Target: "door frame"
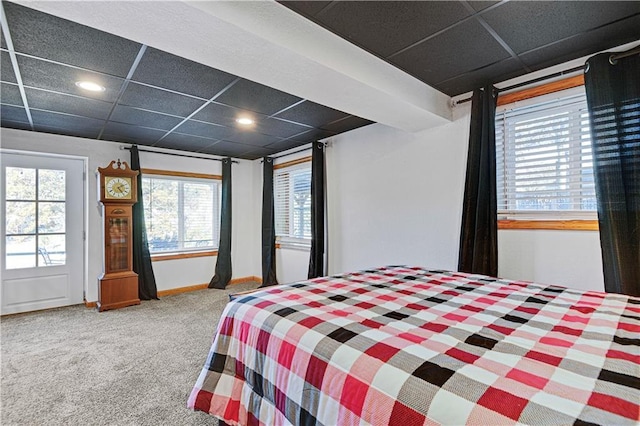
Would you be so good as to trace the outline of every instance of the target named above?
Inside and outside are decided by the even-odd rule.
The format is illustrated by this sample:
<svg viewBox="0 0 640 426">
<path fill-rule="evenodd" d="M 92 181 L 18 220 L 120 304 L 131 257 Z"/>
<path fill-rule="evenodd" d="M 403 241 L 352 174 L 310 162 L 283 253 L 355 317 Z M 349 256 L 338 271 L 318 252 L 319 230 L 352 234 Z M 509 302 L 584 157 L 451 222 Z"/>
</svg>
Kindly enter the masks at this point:
<svg viewBox="0 0 640 426">
<path fill-rule="evenodd" d="M 89 253 L 88 249 L 89 233 L 88 229 L 89 217 L 88 201 L 89 197 L 88 176 L 89 157 L 83 156 L 71 155 L 36 151 L 0 148 L 0 155 L 6 154 L 10 154 L 26 156 L 42 157 L 75 160 L 82 161 L 83 176 L 82 193 L 82 217 L 83 221 L 82 226 L 83 241 L 82 254 L 82 281 L 83 301 L 86 306 L 87 303 L 86 297 L 88 290 L 88 273 Z M 10 313 L 1 316 L 10 315 L 15 315 Z"/>
</svg>

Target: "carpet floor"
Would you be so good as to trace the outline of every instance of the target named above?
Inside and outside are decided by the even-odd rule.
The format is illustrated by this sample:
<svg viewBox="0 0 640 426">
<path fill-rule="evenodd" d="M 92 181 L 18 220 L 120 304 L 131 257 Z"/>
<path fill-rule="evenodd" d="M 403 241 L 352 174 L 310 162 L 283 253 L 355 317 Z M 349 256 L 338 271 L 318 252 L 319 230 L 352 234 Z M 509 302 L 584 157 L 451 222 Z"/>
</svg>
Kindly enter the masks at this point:
<svg viewBox="0 0 640 426">
<path fill-rule="evenodd" d="M 227 290 L 202 290 L 164 297 L 157 301 L 143 301 L 141 305 L 101 313 L 80 305 L 3 317 L 0 321 L 1 370 L 0 391 L 2 425 L 217 425 L 217 421 L 209 415 L 186 408 L 187 399 L 206 360 L 216 326 L 229 294 L 258 287 L 256 282 L 232 285 Z"/>
</svg>

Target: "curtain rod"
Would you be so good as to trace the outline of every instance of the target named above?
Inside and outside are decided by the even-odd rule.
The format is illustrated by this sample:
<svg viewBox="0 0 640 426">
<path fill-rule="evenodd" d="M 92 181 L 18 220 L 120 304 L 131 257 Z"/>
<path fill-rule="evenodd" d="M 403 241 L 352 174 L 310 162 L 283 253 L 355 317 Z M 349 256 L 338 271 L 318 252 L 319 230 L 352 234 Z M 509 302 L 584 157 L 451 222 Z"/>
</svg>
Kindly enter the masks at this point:
<svg viewBox="0 0 640 426">
<path fill-rule="evenodd" d="M 613 66 L 617 61 L 619 59 L 621 59 L 627 57 L 632 56 L 636 54 L 640 54 L 640 45 L 627 51 L 615 54 L 610 55 L 609 60 L 609 61 Z"/>
<path fill-rule="evenodd" d="M 322 144 L 326 147 L 328 142 L 324 142 L 318 141 L 316 142 L 311 143 L 311 146 L 304 148 L 291 152 L 284 154 L 273 156 L 268 156 L 273 159 L 275 159 L 274 160 L 279 158 L 284 157 L 298 153 L 310 150 L 312 150 L 313 146 L 313 143 L 318 143 Z"/>
<path fill-rule="evenodd" d="M 529 80 L 506 87 L 497 89 L 499 93 L 511 90 L 528 85 L 553 78 L 576 72 L 576 71 L 585 70 L 583 65 L 558 72 L 545 76 Z M 455 101 L 454 106 L 459 104 L 468 102 L 472 100 L 472 96 L 467 98 Z"/>
<path fill-rule="evenodd" d="M 199 156 L 184 154 L 173 153 L 163 152 L 151 150 L 141 148 L 137 148 L 139 152 L 144 152 L 176 156 L 192 158 L 208 160 L 219 161 L 224 161 L 224 159 L 213 158 L 207 157 Z M 125 150 L 131 150 L 132 146 L 128 147 L 124 146 L 121 146 L 120 149 Z M 232 163 L 240 163 L 237 161 L 232 159 Z"/>
<path fill-rule="evenodd" d="M 551 78 L 562 76 L 566 74 L 575 72 L 584 69 L 584 66 L 578 66 L 573 68 L 555 73 L 550 75 L 530 80 L 510 86 L 504 88 L 498 89 L 498 92 L 502 92 L 514 89 Z M 626 51 L 609 55 L 609 62 L 613 65 L 615 65 L 619 59 L 635 55 L 636 54 L 640 54 L 640 45 Z M 456 101 L 453 104 L 454 106 L 459 104 L 468 102 L 472 100 L 472 96 L 471 97 Z"/>
</svg>

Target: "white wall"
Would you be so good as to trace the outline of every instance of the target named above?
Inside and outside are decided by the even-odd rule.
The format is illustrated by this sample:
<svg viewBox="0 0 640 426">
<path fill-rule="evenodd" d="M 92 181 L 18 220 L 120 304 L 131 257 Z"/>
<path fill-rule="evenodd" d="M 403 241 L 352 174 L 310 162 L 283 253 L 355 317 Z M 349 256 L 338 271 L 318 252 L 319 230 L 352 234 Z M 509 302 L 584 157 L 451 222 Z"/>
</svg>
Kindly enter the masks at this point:
<svg viewBox="0 0 640 426">
<path fill-rule="evenodd" d="M 458 240 L 467 143 L 468 117 L 463 116 L 448 124 L 415 134 L 410 134 L 377 124 L 369 126 L 335 137 L 326 152 L 327 168 L 327 186 L 329 273 L 392 264 L 414 264 L 437 268 L 456 269 Z"/>
<path fill-rule="evenodd" d="M 333 273 L 389 264 L 416 264 L 428 267 L 456 270 L 457 264 L 470 115 L 470 103 L 455 107 L 454 122 L 415 134 L 410 134 L 380 125 L 371 125 L 333 138 L 331 147 L 327 149 L 329 273 Z M 557 284 L 584 290 L 604 290 L 598 231 L 501 230 L 498 234 L 499 244 L 499 275 L 506 278 L 527 280 L 550 284 Z"/>
<path fill-rule="evenodd" d="M 80 156 L 88 159 L 87 199 L 88 203 L 87 234 L 88 257 L 85 287 L 85 300 L 95 302 L 98 298 L 98 278 L 102 271 L 102 224 L 101 209 L 98 203 L 97 185 L 95 173 L 98 167 L 105 167 L 111 160 L 118 159 L 129 162 L 130 156 L 129 152 L 118 149 L 123 144 L 56 135 L 2 128 L 0 132 L 2 149 L 10 149 Z M 252 220 L 255 215 L 253 172 L 254 162 L 239 160 L 239 164 L 234 164 L 232 170 L 233 182 L 232 203 L 234 227 L 232 233 L 232 265 L 234 278 L 258 275 L 255 265 L 256 260 L 259 256 L 256 252 L 255 225 Z M 212 278 L 216 257 L 195 258 L 155 262 L 153 265 L 158 291 L 206 283 Z M 217 161 L 205 160 L 141 152 L 140 157 L 141 167 L 147 168 L 200 173 L 221 174 L 221 163 Z"/>
<path fill-rule="evenodd" d="M 327 151 L 328 273 L 332 273 L 390 264 L 416 264 L 434 268 L 456 270 L 457 262 L 468 135 L 470 104 L 464 104 L 454 109 L 454 120 L 450 123 L 414 134 L 375 124 L 333 137 Z M 501 230 L 499 234 L 499 276 L 591 290 L 604 290 L 598 232 L 586 231 Z M 102 271 L 101 219 L 97 203 L 95 170 L 116 158 L 128 159 L 128 152 L 119 150 L 119 144 L 8 129 L 1 129 L 2 148 L 85 156 L 89 161 L 88 197 L 89 201 L 88 236 L 89 258 L 85 289 L 87 301 L 97 301 L 97 277 Z M 259 161 L 240 161 L 233 166 L 233 211 L 232 256 L 234 278 L 261 275 L 260 248 L 261 242 L 260 227 L 262 184 L 262 165 Z M 213 273 L 216 258 L 201 258 L 154 262 L 158 290 L 164 290 L 208 282 Z M 142 167 L 216 174 L 222 169 L 219 162 L 153 154 L 141 153 Z M 279 249 L 276 256 L 278 280 L 283 283 L 306 279 L 309 252 L 303 250 Z M 292 156 L 277 160 L 283 162 L 297 157 Z"/>
</svg>

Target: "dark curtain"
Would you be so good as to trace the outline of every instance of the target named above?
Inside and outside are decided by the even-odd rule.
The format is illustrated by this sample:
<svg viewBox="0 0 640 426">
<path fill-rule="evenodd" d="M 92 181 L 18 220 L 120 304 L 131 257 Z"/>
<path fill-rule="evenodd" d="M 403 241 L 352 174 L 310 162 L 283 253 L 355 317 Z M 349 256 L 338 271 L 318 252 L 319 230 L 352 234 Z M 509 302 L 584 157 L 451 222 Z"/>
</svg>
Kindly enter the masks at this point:
<svg viewBox="0 0 640 426">
<path fill-rule="evenodd" d="M 133 145 L 130 150 L 131 156 L 131 169 L 139 171 L 137 178 L 137 203 L 132 206 L 132 226 L 133 242 L 132 246 L 133 254 L 133 269 L 138 275 L 138 280 L 139 298 L 145 300 L 158 299 L 156 283 L 149 250 L 144 214 L 144 210 L 142 190 L 142 174 L 140 171 L 140 165 L 138 147 Z"/>
<path fill-rule="evenodd" d="M 232 162 L 231 158 L 225 158 L 222 162 L 222 188 L 220 237 L 217 260 L 215 268 L 215 273 L 209 284 L 208 288 L 225 289 L 232 276 L 231 249 L 232 207 L 232 176 L 231 172 Z"/>
<path fill-rule="evenodd" d="M 324 221 L 325 223 L 325 171 L 324 144 L 318 142 L 313 144 L 312 148 L 311 193 L 311 245 L 308 275 L 308 279 L 319 277 L 325 275 L 324 270 L 325 236 Z"/>
<path fill-rule="evenodd" d="M 594 172 L 605 288 L 609 292 L 640 296 L 640 54 L 610 61 L 611 53 L 604 53 L 589 58 L 585 74 L 585 84 L 591 127 Z"/>
<path fill-rule="evenodd" d="M 276 238 L 275 225 L 274 200 L 273 163 L 273 159 L 266 156 L 263 160 L 263 193 L 262 216 L 262 283 L 261 287 L 264 287 L 278 284 L 276 276 L 276 251 L 275 242 Z"/>
<path fill-rule="evenodd" d="M 483 89 L 475 89 L 473 95 L 465 188 L 463 206 L 458 271 L 496 276 L 498 272 L 497 227 L 496 155 L 495 148 L 495 114 L 497 98 L 497 90 L 491 86 L 487 86 Z"/>
</svg>

